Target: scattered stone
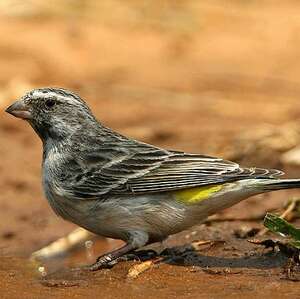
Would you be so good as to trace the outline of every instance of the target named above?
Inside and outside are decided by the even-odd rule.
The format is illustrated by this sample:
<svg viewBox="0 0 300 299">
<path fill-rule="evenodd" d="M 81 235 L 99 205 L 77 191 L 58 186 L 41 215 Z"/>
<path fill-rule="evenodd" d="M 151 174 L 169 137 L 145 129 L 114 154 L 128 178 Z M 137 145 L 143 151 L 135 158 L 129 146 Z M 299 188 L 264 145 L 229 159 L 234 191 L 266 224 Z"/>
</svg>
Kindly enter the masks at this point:
<svg viewBox="0 0 300 299">
<path fill-rule="evenodd" d="M 250 228 L 246 226 L 242 226 L 242 227 L 234 231 L 234 236 L 237 238 L 241 239 L 245 239 L 253 237 L 257 235 L 257 233 L 261 230 L 258 228 Z"/>
</svg>

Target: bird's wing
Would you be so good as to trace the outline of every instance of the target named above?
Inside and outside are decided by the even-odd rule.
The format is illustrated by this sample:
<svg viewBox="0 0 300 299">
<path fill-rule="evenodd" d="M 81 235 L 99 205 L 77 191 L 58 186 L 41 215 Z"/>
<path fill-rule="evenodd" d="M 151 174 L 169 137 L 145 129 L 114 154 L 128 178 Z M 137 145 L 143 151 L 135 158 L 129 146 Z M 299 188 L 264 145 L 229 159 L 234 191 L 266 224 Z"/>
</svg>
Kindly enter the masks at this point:
<svg viewBox="0 0 300 299">
<path fill-rule="evenodd" d="M 153 147 L 145 146 L 130 154 L 125 150 L 119 152 L 115 149 L 118 154 L 115 159 L 111 159 L 100 167 L 93 163 L 89 171 L 80 176 L 80 180 L 73 184 L 71 189 L 72 195 L 79 198 L 93 198 L 107 194 L 137 194 L 161 192 L 184 189 L 193 187 L 233 181 L 250 178 L 272 178 L 282 174 L 280 171 L 255 168 L 240 168 L 238 164 L 218 158 L 195 154 L 190 154 L 182 152 L 168 151 Z M 114 150 L 110 153 L 114 156 Z"/>
<path fill-rule="evenodd" d="M 120 193 L 129 192 L 136 194 L 139 193 L 148 193 L 161 192 L 196 187 L 233 181 L 250 178 L 273 178 L 283 173 L 281 171 L 275 170 L 256 168 L 240 168 L 238 164 L 230 161 L 208 156 L 178 152 L 170 152 L 169 156 L 159 163 L 159 166 L 149 170 L 144 175 L 137 177 L 133 177 L 127 180 L 126 184 L 111 191 Z M 138 165 L 138 159 L 132 158 L 129 164 L 124 165 L 130 169 L 131 166 Z"/>
</svg>

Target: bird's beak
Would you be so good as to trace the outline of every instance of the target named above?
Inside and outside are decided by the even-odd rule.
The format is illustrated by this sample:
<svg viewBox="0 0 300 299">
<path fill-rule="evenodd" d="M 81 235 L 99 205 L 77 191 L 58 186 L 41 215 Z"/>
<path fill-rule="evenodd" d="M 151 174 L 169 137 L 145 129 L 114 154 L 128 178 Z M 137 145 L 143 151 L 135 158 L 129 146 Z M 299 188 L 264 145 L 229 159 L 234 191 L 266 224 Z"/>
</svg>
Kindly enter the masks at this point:
<svg viewBox="0 0 300 299">
<path fill-rule="evenodd" d="M 22 100 L 18 100 L 7 108 L 5 111 L 10 114 L 16 117 L 24 119 L 31 119 L 32 117 L 32 115 L 27 106 Z"/>
</svg>

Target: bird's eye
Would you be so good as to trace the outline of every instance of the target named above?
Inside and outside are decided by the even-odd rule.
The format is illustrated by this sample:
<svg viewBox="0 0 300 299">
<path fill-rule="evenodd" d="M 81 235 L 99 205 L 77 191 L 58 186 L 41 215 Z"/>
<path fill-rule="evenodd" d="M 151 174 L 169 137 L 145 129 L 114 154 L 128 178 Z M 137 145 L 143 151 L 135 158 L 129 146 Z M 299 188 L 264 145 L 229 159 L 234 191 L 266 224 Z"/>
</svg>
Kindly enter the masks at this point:
<svg viewBox="0 0 300 299">
<path fill-rule="evenodd" d="M 49 100 L 46 100 L 45 104 L 47 108 L 53 108 L 51 107 L 55 106 L 56 103 L 55 100 L 51 99 L 47 99 Z"/>
</svg>

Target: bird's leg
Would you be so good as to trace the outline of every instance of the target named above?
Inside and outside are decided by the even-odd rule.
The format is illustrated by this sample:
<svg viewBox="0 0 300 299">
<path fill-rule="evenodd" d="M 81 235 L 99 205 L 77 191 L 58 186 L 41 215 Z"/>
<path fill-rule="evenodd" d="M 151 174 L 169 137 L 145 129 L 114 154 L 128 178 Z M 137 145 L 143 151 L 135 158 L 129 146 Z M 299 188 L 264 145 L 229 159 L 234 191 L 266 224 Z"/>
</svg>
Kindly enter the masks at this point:
<svg viewBox="0 0 300 299">
<path fill-rule="evenodd" d="M 102 268 L 104 268 L 111 265 L 112 263 L 113 262 L 122 256 L 126 254 L 135 249 L 135 248 L 131 243 L 127 243 L 127 244 L 120 248 L 109 253 L 103 255 L 99 257 L 98 258 L 96 262 L 88 267 L 89 270 L 92 271 L 96 271 Z"/>
<path fill-rule="evenodd" d="M 122 247 L 118 249 L 104 255 L 100 256 L 97 260 L 93 265 L 89 266 L 89 270 L 91 271 L 95 271 L 108 266 L 111 266 L 118 262 L 118 259 L 124 255 L 128 253 L 144 246 L 148 243 L 149 237 L 147 233 L 142 231 L 132 231 L 127 234 L 130 236 L 127 243 Z"/>
</svg>

